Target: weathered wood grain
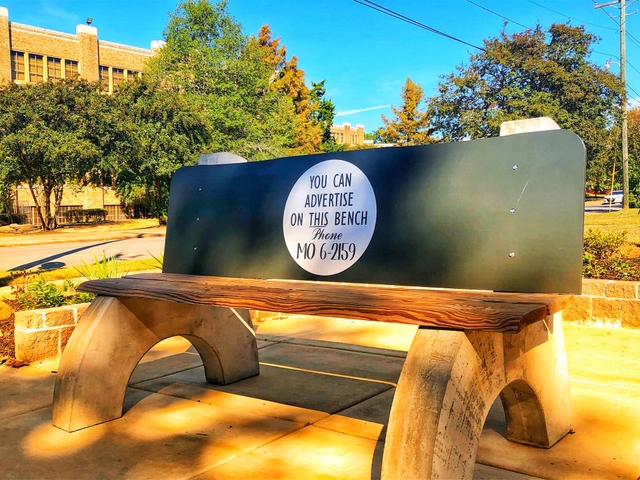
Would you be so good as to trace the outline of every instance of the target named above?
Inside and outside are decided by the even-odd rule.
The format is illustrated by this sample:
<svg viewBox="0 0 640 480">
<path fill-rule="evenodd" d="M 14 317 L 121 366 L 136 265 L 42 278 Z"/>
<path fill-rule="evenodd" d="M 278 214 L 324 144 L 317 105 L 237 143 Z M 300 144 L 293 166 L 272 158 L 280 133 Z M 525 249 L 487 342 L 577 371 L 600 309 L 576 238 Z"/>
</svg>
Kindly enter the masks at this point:
<svg viewBox="0 0 640 480">
<path fill-rule="evenodd" d="M 109 296 L 142 298 L 190 304 L 232 307 L 289 313 L 392 322 L 462 330 L 481 330 L 503 332 L 517 332 L 521 326 L 538 321 L 570 304 L 572 295 L 514 294 L 456 290 L 444 290 L 391 286 L 376 286 L 322 282 L 289 281 L 165 274 L 143 274 L 114 279 L 88 281 L 79 286 L 78 290 Z"/>
</svg>

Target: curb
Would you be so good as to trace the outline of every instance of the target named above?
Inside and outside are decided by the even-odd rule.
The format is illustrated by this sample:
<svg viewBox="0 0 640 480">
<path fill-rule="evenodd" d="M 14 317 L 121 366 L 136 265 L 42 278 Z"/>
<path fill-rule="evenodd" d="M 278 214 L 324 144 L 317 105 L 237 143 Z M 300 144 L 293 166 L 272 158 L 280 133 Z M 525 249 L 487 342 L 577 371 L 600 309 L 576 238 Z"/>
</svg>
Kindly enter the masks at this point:
<svg viewBox="0 0 640 480">
<path fill-rule="evenodd" d="M 0 248 L 4 248 L 24 246 L 32 246 L 75 242 L 87 242 L 96 241 L 115 240 L 113 241 L 138 238 L 165 237 L 166 233 L 154 232 L 128 233 L 124 232 L 121 234 L 107 235 L 83 236 L 79 235 L 79 238 L 69 238 L 72 234 L 59 234 L 60 236 L 56 238 L 33 238 L 15 239 L 15 241 L 8 242 L 4 242 L 0 234 Z"/>
</svg>

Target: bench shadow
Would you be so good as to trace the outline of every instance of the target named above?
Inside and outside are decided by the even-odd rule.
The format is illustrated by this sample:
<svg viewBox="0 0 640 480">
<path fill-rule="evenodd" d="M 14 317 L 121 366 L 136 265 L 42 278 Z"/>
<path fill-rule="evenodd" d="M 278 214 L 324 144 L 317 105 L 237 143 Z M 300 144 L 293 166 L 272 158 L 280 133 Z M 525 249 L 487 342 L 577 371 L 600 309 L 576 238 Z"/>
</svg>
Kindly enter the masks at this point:
<svg viewBox="0 0 640 480">
<path fill-rule="evenodd" d="M 116 242 L 118 240 L 110 240 L 69 250 L 53 255 L 30 262 L 9 269 L 9 271 L 13 271 L 28 270 L 38 266 L 43 269 L 59 268 L 67 264 L 63 262 L 52 262 L 55 260 L 65 256 L 83 251 L 92 248 Z M 52 267 L 45 267 L 43 266 L 50 263 L 54 263 L 58 266 Z"/>
<path fill-rule="evenodd" d="M 344 378 L 340 373 L 340 363 L 327 359 L 326 368 L 321 368 L 314 362 L 318 359 L 310 354 L 302 360 L 298 352 L 302 346 L 314 354 L 325 352 L 328 358 L 332 352 L 327 347 L 342 349 L 345 344 L 328 342 L 322 342 L 323 346 L 282 343 L 261 348 L 261 358 L 269 359 L 269 365 L 261 364 L 261 375 L 223 386 L 206 383 L 200 358 L 195 349 L 191 346 L 182 353 L 152 360 L 138 365 L 133 373 L 125 401 L 125 414 L 155 393 L 229 409 L 229 405 L 217 405 L 217 397 L 207 394 L 216 391 L 240 396 L 256 405 L 265 401 L 283 406 L 296 407 L 328 414 L 321 419 L 307 423 L 306 427 L 317 427 L 339 434 L 351 435 L 373 441 L 370 460 L 370 479 L 380 479 L 382 462 L 388 420 L 395 389 L 392 385 L 375 379 L 381 375 L 372 370 L 366 378 Z M 382 348 L 368 350 L 360 346 L 359 351 L 340 351 L 339 362 L 365 365 L 377 356 L 397 362 L 400 367 L 405 359 L 385 356 Z M 493 430 L 506 439 L 507 434 L 505 417 L 499 395 L 495 400 L 486 418 L 484 429 Z M 280 361 L 269 357 L 268 351 L 270 347 L 274 351 L 279 348 Z"/>
</svg>

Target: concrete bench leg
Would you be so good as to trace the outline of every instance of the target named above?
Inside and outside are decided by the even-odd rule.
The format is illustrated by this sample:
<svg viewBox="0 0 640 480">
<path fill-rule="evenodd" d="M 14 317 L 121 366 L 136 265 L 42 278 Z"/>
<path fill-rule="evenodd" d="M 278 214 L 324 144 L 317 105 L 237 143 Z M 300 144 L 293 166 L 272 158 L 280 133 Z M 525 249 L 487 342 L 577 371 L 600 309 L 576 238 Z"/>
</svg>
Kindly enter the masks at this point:
<svg viewBox="0 0 640 480">
<path fill-rule="evenodd" d="M 557 314 L 527 327 L 517 334 L 470 331 L 465 332 L 419 328 L 406 360 L 392 405 L 382 464 L 382 479 L 445 478 L 472 478 L 478 443 L 487 414 L 494 400 L 500 395 L 505 410 L 509 440 L 548 449 L 570 431 L 571 423 L 570 395 L 561 314 Z"/>
<path fill-rule="evenodd" d="M 126 388 L 134 368 L 149 349 L 163 339 L 179 335 L 188 338 L 202 357 L 207 381 L 219 384 L 226 384 L 259 374 L 257 345 L 248 311 L 134 298 L 118 298 L 98 296 L 82 316 L 66 347 L 60 363 L 54 391 L 53 425 L 70 432 L 121 417 Z"/>
</svg>

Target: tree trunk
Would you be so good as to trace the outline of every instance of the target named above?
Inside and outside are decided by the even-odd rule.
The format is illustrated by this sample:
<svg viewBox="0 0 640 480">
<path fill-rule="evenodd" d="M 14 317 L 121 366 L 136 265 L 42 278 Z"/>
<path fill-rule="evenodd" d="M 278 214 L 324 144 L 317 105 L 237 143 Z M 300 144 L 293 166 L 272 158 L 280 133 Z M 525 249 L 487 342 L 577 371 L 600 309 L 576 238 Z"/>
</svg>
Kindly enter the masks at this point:
<svg viewBox="0 0 640 480">
<path fill-rule="evenodd" d="M 31 193 L 37 212 L 41 222 L 42 228 L 49 231 L 48 224 L 48 215 L 45 220 L 45 218 L 42 213 L 43 206 L 41 206 L 34 188 L 33 184 L 30 182 L 28 182 L 29 189 Z"/>
<path fill-rule="evenodd" d="M 60 208 L 63 196 L 64 186 L 60 186 L 53 189 L 54 197 L 54 210 L 52 215 L 53 217 L 53 226 L 54 230 L 58 226 L 57 221 L 57 213 Z"/>
</svg>

